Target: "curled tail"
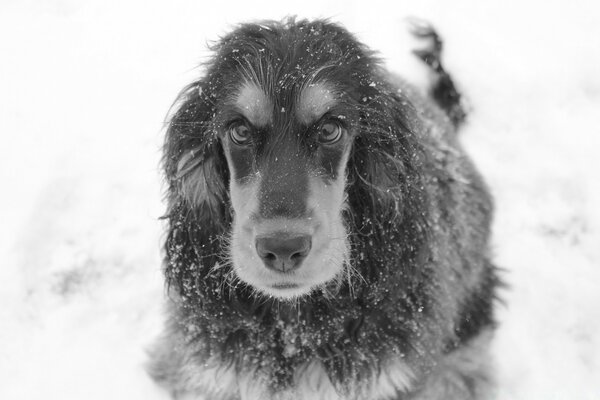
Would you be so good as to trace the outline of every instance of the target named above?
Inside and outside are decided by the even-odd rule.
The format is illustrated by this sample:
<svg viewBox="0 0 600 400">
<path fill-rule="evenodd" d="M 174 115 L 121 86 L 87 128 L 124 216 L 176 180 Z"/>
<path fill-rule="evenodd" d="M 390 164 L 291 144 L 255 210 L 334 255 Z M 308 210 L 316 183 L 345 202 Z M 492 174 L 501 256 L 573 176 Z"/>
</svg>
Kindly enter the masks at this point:
<svg viewBox="0 0 600 400">
<path fill-rule="evenodd" d="M 467 114 L 463 103 L 461 94 L 458 91 L 451 76 L 444 68 L 441 61 L 441 54 L 443 47 L 443 43 L 440 37 L 432 26 L 425 22 L 418 20 L 411 20 L 412 27 L 411 32 L 415 37 L 425 42 L 425 47 L 413 50 L 413 53 L 423 61 L 432 71 L 435 77 L 430 88 L 430 95 L 439 106 L 443 109 L 450 119 L 455 127 L 459 126 L 465 121 Z"/>
</svg>

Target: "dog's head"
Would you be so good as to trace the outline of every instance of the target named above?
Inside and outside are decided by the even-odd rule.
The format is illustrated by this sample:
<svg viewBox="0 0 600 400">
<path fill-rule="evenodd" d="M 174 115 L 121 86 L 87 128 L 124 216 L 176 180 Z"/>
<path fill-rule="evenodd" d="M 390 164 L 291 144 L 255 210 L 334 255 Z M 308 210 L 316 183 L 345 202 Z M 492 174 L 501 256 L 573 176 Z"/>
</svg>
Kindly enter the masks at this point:
<svg viewBox="0 0 600 400">
<path fill-rule="evenodd" d="M 372 225 L 385 225 L 401 217 L 411 184 L 409 159 L 417 157 L 415 149 L 410 145 L 407 112 L 410 108 L 398 93 L 392 93 L 383 79 L 372 54 L 346 31 L 337 25 L 321 21 L 311 22 L 291 20 L 287 22 L 243 25 L 218 43 L 204 78 L 184 90 L 170 123 L 166 144 L 165 164 L 170 186 L 170 210 L 197 227 L 187 229 L 189 236 L 197 235 L 201 239 L 187 239 L 197 255 L 214 269 L 230 267 L 231 275 L 257 291 L 284 300 L 306 295 L 317 288 L 337 287 L 352 276 L 351 257 L 358 257 L 351 235 L 370 235 L 379 231 Z M 172 229 L 182 231 L 181 219 L 174 218 Z M 173 259 L 181 256 L 172 247 L 170 264 L 175 271 Z M 227 250 L 214 257 L 220 246 Z"/>
</svg>

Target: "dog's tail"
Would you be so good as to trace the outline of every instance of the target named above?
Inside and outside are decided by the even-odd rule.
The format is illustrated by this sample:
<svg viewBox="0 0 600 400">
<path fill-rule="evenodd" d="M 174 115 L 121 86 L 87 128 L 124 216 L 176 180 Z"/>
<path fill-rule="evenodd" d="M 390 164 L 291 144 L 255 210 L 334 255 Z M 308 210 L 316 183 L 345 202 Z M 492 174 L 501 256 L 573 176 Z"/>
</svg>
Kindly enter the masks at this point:
<svg viewBox="0 0 600 400">
<path fill-rule="evenodd" d="M 465 121 L 467 114 L 463 103 L 461 94 L 458 91 L 450 75 L 444 68 L 441 61 L 441 56 L 443 45 L 441 38 L 432 26 L 426 22 L 416 19 L 410 21 L 412 34 L 421 41 L 425 41 L 425 47 L 413 50 L 413 53 L 418 57 L 430 68 L 434 75 L 434 78 L 430 88 L 430 94 L 434 100 L 446 113 L 455 127 L 459 126 Z"/>
</svg>

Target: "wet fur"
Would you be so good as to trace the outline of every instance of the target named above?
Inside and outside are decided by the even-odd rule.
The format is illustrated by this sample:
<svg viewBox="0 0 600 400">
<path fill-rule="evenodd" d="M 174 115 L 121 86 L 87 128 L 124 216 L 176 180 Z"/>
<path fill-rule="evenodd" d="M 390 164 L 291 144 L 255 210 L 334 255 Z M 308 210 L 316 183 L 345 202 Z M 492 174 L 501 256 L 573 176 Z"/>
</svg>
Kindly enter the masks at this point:
<svg viewBox="0 0 600 400">
<path fill-rule="evenodd" d="M 204 77 L 183 90 L 174 107 L 164 146 L 164 167 L 168 184 L 166 217 L 168 224 L 164 265 L 169 295 L 166 332 L 153 350 L 149 372 L 177 398 L 238 399 L 483 399 L 490 383 L 486 348 L 493 329 L 493 304 L 497 280 L 488 247 L 492 207 L 487 188 L 457 141 L 456 131 L 465 118 L 459 96 L 448 74 L 442 69 L 429 97 L 422 97 L 406 83 L 382 69 L 376 56 L 344 29 L 328 21 L 286 21 L 242 25 L 218 42 Z M 343 88 L 356 115 L 359 129 L 347 165 L 347 208 L 343 215 L 350 236 L 352 273 L 293 303 L 261 296 L 234 276 L 226 251 L 232 219 L 227 164 L 214 126 L 224 92 L 239 85 L 239 67 L 252 62 L 271 72 L 274 86 L 282 76 L 294 84 L 293 64 L 297 63 Z M 440 59 L 435 47 L 416 53 L 430 65 L 433 58 Z M 431 29 L 429 37 L 439 39 Z"/>
</svg>

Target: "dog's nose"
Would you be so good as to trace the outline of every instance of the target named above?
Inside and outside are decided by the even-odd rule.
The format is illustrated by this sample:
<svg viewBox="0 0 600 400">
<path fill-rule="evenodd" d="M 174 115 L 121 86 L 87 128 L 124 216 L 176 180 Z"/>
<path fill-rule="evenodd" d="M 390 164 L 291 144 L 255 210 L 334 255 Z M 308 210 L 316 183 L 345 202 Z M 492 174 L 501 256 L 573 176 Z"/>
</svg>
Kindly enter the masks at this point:
<svg viewBox="0 0 600 400">
<path fill-rule="evenodd" d="M 303 235 L 293 237 L 277 236 L 260 237 L 256 239 L 256 249 L 258 254 L 261 258 L 267 268 L 280 272 L 289 272 L 298 268 L 309 253 L 311 249 L 312 241 L 310 235 Z"/>
</svg>

